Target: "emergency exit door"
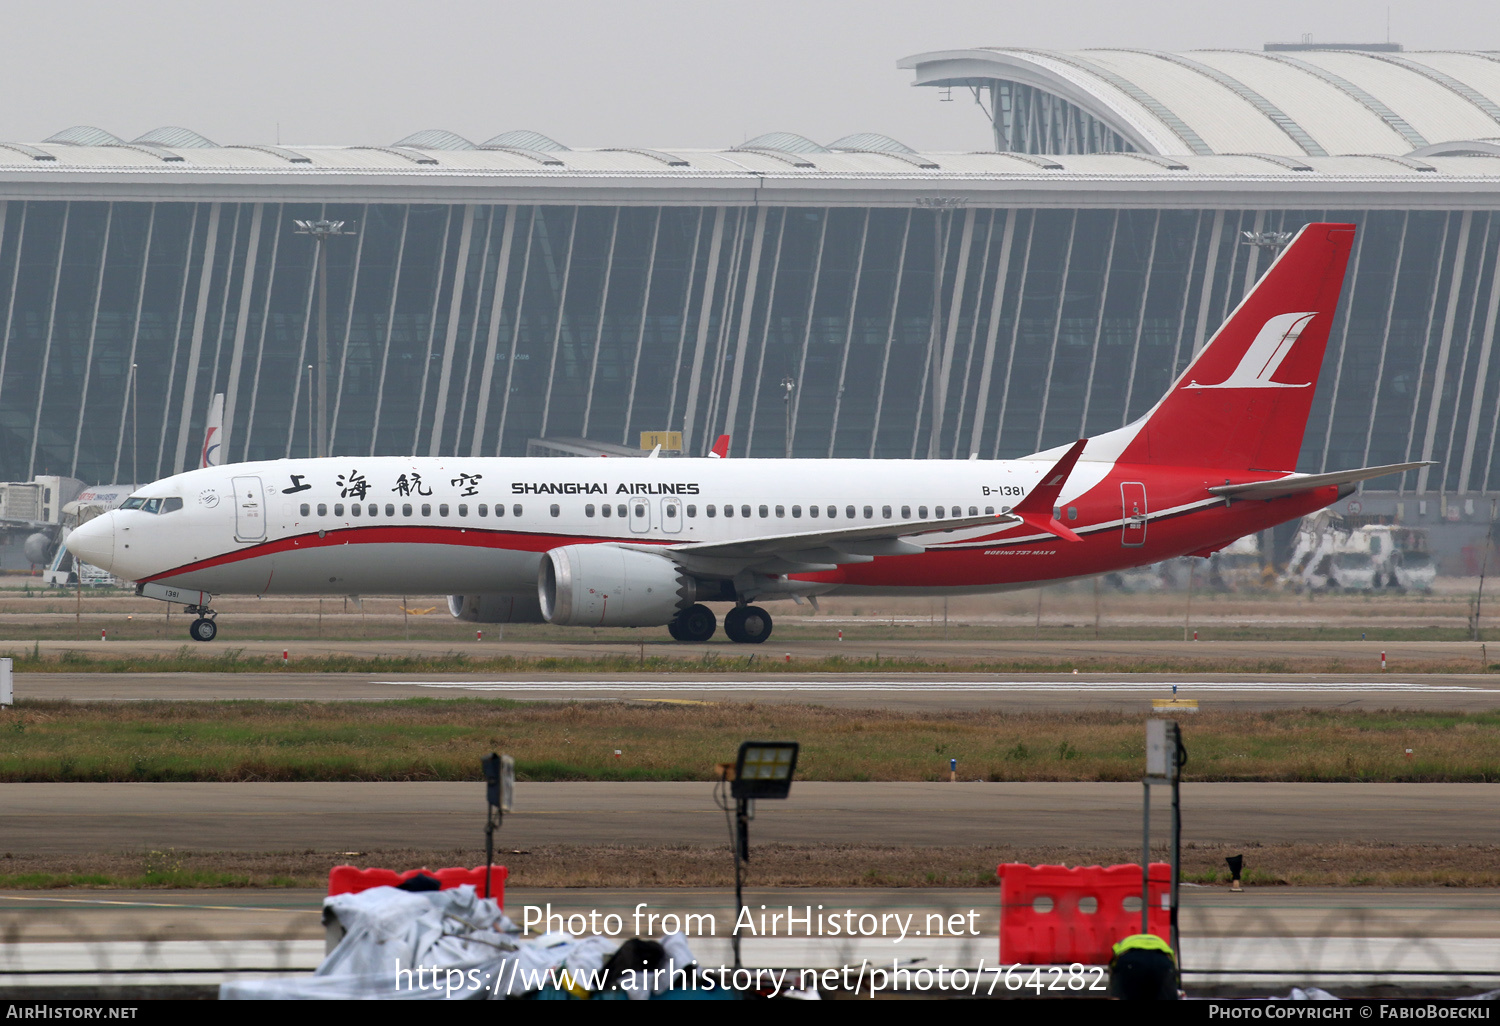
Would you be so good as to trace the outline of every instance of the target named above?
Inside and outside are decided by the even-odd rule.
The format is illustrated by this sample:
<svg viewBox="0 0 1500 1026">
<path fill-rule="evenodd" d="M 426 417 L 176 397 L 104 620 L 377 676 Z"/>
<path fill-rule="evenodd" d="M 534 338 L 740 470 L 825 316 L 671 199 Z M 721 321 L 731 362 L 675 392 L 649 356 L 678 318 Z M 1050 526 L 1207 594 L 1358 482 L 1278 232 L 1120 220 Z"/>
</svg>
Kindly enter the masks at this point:
<svg viewBox="0 0 1500 1026">
<path fill-rule="evenodd" d="M 234 477 L 232 482 L 235 493 L 236 539 L 243 542 L 263 541 L 266 536 L 266 519 L 262 483 L 260 477 Z"/>
<path fill-rule="evenodd" d="M 1143 545 L 1146 537 L 1147 517 L 1147 500 L 1144 484 L 1137 482 L 1123 482 L 1121 486 L 1123 519 L 1121 541 L 1123 546 L 1133 547 Z"/>
<path fill-rule="evenodd" d="M 674 497 L 661 500 L 661 528 L 666 533 L 682 533 L 682 521 L 683 507 L 680 499 Z"/>
</svg>

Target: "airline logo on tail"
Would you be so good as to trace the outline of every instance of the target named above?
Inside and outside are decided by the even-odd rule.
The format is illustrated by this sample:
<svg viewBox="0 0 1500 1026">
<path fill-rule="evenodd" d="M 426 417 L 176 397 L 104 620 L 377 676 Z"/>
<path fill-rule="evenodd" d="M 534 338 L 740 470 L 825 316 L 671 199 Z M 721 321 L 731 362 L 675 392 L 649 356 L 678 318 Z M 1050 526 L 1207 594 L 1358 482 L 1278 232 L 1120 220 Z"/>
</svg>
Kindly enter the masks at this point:
<svg viewBox="0 0 1500 1026">
<path fill-rule="evenodd" d="M 220 445 L 216 438 L 219 430 L 217 427 L 208 427 L 206 434 L 200 462 L 200 469 L 220 465 L 219 454 Z"/>
<path fill-rule="evenodd" d="M 1193 380 L 1183 387 L 1196 389 L 1221 388 L 1307 388 L 1312 382 L 1296 383 L 1285 383 L 1272 380 L 1282 363 L 1288 356 L 1302 333 L 1315 316 L 1316 312 L 1283 313 L 1271 318 L 1264 324 L 1234 370 L 1225 381 L 1215 384 L 1200 384 Z"/>
<path fill-rule="evenodd" d="M 221 444 L 223 440 L 223 426 L 224 393 L 216 393 L 211 401 L 207 419 L 205 435 L 200 457 L 200 469 L 221 465 Z"/>
</svg>

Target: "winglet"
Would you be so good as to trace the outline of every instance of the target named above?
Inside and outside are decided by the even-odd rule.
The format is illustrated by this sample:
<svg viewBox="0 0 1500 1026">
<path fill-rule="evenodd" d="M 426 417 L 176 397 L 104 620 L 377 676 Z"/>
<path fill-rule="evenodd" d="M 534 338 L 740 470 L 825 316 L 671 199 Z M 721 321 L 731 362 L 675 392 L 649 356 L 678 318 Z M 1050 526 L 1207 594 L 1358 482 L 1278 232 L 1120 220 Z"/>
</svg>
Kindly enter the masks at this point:
<svg viewBox="0 0 1500 1026">
<path fill-rule="evenodd" d="M 709 456 L 713 458 L 727 458 L 730 442 L 730 435 L 726 434 L 721 434 L 718 438 L 709 453 Z"/>
<path fill-rule="evenodd" d="M 1087 444 L 1087 439 L 1079 439 L 1032 490 L 1010 512 L 1029 527 L 1054 535 L 1066 541 L 1082 541 L 1082 538 L 1055 518 L 1054 510 L 1061 491 Z"/>
</svg>

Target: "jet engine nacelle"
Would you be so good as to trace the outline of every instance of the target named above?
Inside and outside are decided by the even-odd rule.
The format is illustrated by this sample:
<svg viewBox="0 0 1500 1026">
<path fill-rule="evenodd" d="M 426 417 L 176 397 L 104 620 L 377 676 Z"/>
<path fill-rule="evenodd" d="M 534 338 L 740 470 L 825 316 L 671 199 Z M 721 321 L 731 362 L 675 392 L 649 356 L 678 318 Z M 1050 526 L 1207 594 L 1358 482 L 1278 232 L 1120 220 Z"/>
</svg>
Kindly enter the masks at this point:
<svg viewBox="0 0 1500 1026">
<path fill-rule="evenodd" d="M 45 565 L 49 563 L 55 551 L 52 537 L 46 533 L 36 532 L 26 538 L 24 544 L 24 554 L 30 563 L 38 565 Z"/>
<path fill-rule="evenodd" d="M 542 615 L 550 622 L 558 625 L 635 627 L 660 626 L 671 622 L 679 611 L 695 603 L 695 582 L 680 567 L 663 556 L 608 544 L 587 544 L 559 547 L 545 553 L 540 563 L 538 591 Z"/>
<path fill-rule="evenodd" d="M 508 592 L 476 595 L 448 595 L 447 600 L 449 610 L 453 617 L 467 622 L 486 623 L 540 623 L 544 622 L 537 594 L 533 592 Z"/>
</svg>

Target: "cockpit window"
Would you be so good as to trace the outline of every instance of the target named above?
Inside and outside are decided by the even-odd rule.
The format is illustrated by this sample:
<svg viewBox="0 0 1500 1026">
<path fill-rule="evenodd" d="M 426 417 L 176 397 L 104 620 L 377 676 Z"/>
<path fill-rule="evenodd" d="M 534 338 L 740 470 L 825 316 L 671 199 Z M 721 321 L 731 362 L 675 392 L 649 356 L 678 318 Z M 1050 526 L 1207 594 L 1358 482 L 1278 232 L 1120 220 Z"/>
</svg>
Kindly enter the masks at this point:
<svg viewBox="0 0 1500 1026">
<path fill-rule="evenodd" d="M 138 497 L 130 497 L 121 505 L 120 509 L 131 510 L 139 510 L 148 514 L 158 514 L 174 512 L 183 508 L 183 500 L 179 497 Z"/>
</svg>

